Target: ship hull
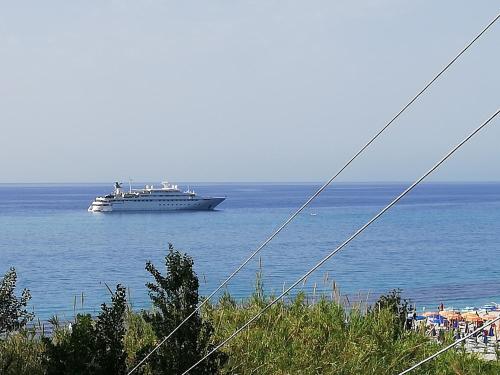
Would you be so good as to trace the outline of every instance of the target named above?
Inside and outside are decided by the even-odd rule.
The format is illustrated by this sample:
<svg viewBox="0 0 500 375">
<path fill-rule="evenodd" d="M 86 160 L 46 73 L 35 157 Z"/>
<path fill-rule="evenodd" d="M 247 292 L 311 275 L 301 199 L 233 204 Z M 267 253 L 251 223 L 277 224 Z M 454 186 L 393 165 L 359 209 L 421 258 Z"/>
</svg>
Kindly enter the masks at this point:
<svg viewBox="0 0 500 375">
<path fill-rule="evenodd" d="M 226 199 L 222 197 L 216 197 L 214 198 L 184 199 L 140 200 L 132 199 L 112 200 L 106 201 L 103 205 L 103 202 L 97 200 L 92 203 L 88 210 L 90 212 L 101 212 L 105 213 L 110 212 L 141 211 L 175 211 L 198 210 L 213 210 Z"/>
</svg>

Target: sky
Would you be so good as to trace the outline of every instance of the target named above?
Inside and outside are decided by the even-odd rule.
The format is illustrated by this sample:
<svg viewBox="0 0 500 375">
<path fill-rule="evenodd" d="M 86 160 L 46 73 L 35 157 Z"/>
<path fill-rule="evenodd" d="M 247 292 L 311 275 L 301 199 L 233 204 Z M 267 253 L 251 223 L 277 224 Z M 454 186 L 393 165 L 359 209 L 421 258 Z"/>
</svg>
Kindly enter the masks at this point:
<svg viewBox="0 0 500 375">
<path fill-rule="evenodd" d="M 164 0 L 0 1 L 0 182 L 111 182 L 117 180 L 156 181 L 325 181 L 339 168 L 499 12 L 498 1 L 321 1 L 268 0 L 264 1 L 170 1 Z M 341 181 L 413 181 L 500 106 L 500 25 L 500 20 L 420 99 L 340 177 Z M 436 181 L 500 181 L 500 117 L 430 178 Z"/>
</svg>

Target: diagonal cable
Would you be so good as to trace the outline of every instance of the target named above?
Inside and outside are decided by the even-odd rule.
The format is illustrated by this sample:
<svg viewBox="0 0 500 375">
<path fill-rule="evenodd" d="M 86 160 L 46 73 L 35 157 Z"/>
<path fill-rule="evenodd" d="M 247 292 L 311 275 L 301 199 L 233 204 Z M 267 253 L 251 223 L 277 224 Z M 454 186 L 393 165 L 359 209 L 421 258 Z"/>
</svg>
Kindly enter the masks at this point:
<svg viewBox="0 0 500 375">
<path fill-rule="evenodd" d="M 234 332 L 183 373 L 182 375 L 186 374 L 236 336 L 253 322 L 257 320 L 261 315 L 280 300 L 294 288 L 332 257 L 341 250 L 365 230 L 418 185 L 450 157 L 460 148 L 482 129 L 486 126 L 500 113 L 500 109 L 498 109 L 490 117 L 471 133 L 459 143 L 455 146 L 441 159 L 403 192 L 365 224 L 339 246 L 331 252 L 278 296 L 263 308 L 253 317 L 242 326 Z"/>
<path fill-rule="evenodd" d="M 237 274 L 251 260 L 270 242 L 299 214 L 318 196 L 360 155 L 388 128 L 439 78 L 453 64 L 500 18 L 499 14 L 478 34 L 447 64 L 403 107 L 397 113 L 393 118 L 388 122 L 360 149 L 351 158 L 348 162 L 325 183 L 276 230 L 239 266 L 205 299 L 175 328 L 156 345 L 127 375 L 131 375 L 135 371 L 157 350 L 183 325 L 195 314 Z"/>
</svg>

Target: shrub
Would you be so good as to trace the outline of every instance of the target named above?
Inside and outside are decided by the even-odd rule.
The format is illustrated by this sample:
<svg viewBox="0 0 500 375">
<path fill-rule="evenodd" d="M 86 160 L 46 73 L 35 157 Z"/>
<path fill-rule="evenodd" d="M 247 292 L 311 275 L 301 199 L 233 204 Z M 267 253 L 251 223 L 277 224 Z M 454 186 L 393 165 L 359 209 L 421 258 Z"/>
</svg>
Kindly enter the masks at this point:
<svg viewBox="0 0 500 375">
<path fill-rule="evenodd" d="M 127 307 L 126 296 L 126 288 L 117 284 L 116 291 L 112 297 L 112 302 L 110 307 L 105 304 L 101 305 L 101 312 L 97 318 L 96 327 L 96 354 L 100 369 L 103 374 L 124 374 L 126 371 L 126 353 L 124 345 L 125 327 L 125 315 Z"/>
<path fill-rule="evenodd" d="M 125 321 L 127 329 L 124 340 L 124 344 L 127 355 L 127 365 L 129 369 L 132 369 L 134 365 L 146 355 L 148 350 L 153 347 L 156 340 L 156 336 L 151 325 L 145 321 L 141 313 L 136 313 L 130 310 L 127 310 Z M 145 363 L 139 370 L 137 373 L 147 374 L 151 374 L 151 371 L 149 363 Z"/>
<path fill-rule="evenodd" d="M 0 374 L 5 375 L 42 375 L 46 373 L 43 363 L 43 359 L 45 355 L 45 345 L 37 338 L 33 332 L 24 330 L 23 331 L 10 335 L 4 340 L 0 340 Z"/>
<path fill-rule="evenodd" d="M 391 312 L 395 318 L 395 323 L 402 329 L 406 321 L 409 310 L 409 300 L 401 298 L 402 289 L 392 289 L 389 293 L 381 295 L 378 299 L 374 305 L 369 312 L 376 313 L 382 309 L 387 310 Z"/>
<path fill-rule="evenodd" d="M 154 282 L 146 283 L 153 306 L 153 311 L 143 313 L 144 320 L 150 323 L 158 339 L 165 337 L 187 317 L 197 306 L 199 302 L 198 288 L 199 284 L 198 279 L 193 270 L 193 259 L 186 255 L 174 250 L 170 243 L 168 256 L 164 257 L 167 271 L 166 277 L 162 275 L 150 261 L 146 265 L 146 270 L 154 277 Z M 195 313 L 184 325 L 171 336 L 168 342 L 163 345 L 152 355 L 148 361 L 154 374 L 180 374 L 187 369 L 213 348 L 211 341 L 213 333 L 212 324 L 208 321 L 203 321 L 199 313 Z M 221 352 L 217 352 L 208 359 L 192 370 L 190 374 L 215 374 L 226 361 L 226 355 Z M 145 351 L 150 351 L 151 347 Z"/>
<path fill-rule="evenodd" d="M 322 297 L 316 304 L 308 304 L 304 294 L 300 293 L 297 296 L 276 304 L 240 334 L 228 343 L 224 349 L 229 359 L 223 370 L 227 374 L 253 375 L 258 374 L 339 374 L 343 375 L 360 374 L 392 375 L 398 373 L 439 350 L 443 346 L 432 341 L 421 332 L 403 330 L 392 303 L 371 308 L 369 313 L 363 313 L 361 308 L 347 306 Z M 500 362 L 482 360 L 474 355 L 452 350 L 414 371 L 413 375 L 448 374 L 500 374 Z M 261 308 L 262 301 L 249 299 L 235 306 L 227 293 L 220 303 L 215 305 L 208 305 L 204 311 L 212 320 L 216 328 L 215 335 L 218 340 L 222 341 L 257 313 Z M 265 302 L 269 302 L 269 298 L 264 297 Z M 389 296 L 395 295 L 390 291 Z"/>
<path fill-rule="evenodd" d="M 94 354 L 96 350 L 95 339 L 96 332 L 94 323 L 90 314 L 78 314 L 75 319 L 74 324 L 69 327 L 55 328 L 55 332 L 53 337 L 43 339 L 46 344 L 47 350 L 47 363 L 48 373 L 55 375 L 72 373 L 76 375 L 92 374 L 96 370 L 96 364 L 94 358 Z"/>
<path fill-rule="evenodd" d="M 20 297 L 15 296 L 15 291 L 17 280 L 17 274 L 15 268 L 11 267 L 7 272 L 2 279 L 0 283 L 0 335 L 21 329 L 26 326 L 27 323 L 33 319 L 34 314 L 27 311 L 26 307 L 31 298 L 30 290 L 25 289 L 23 290 Z"/>
<path fill-rule="evenodd" d="M 47 348 L 47 368 L 50 375 L 66 374 L 85 375 L 114 374 L 118 375 L 126 373 L 126 354 L 123 341 L 125 333 L 125 326 L 124 321 L 126 306 L 125 289 L 122 285 L 117 285 L 116 291 L 112 297 L 112 303 L 110 307 L 105 304 L 101 305 L 101 311 L 95 322 L 89 314 L 78 314 L 74 323 L 71 328 L 57 327 L 52 338 L 43 338 Z"/>
</svg>

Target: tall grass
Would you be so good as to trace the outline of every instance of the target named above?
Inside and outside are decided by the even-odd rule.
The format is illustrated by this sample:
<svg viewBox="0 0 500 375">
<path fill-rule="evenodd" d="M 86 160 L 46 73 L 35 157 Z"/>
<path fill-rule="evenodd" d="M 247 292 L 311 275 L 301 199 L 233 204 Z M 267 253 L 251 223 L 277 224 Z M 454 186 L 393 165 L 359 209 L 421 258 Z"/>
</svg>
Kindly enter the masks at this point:
<svg viewBox="0 0 500 375">
<path fill-rule="evenodd" d="M 5 375 L 42 375 L 46 373 L 43 363 L 43 359 L 45 352 L 45 346 L 39 338 L 32 331 L 24 330 L 23 331 L 9 335 L 0 340 L 0 374 Z"/>
<path fill-rule="evenodd" d="M 404 331 L 401 326 L 400 319 L 387 309 L 369 311 L 358 306 L 348 307 L 335 300 L 319 297 L 317 303 L 309 304 L 303 292 L 294 297 L 273 306 L 256 322 L 227 344 L 225 350 L 229 357 L 229 361 L 225 368 L 225 372 L 231 374 L 396 374 L 438 350 L 441 346 L 426 336 L 424 332 Z M 270 299 L 257 292 L 250 300 L 237 304 L 228 294 L 224 295 L 216 305 L 210 305 L 204 310 L 205 318 L 213 320 L 217 342 L 221 341 L 242 325 L 259 311 Z M 459 351 L 450 351 L 432 362 L 415 371 L 414 374 L 500 374 L 500 362 L 485 362 L 478 357 Z"/>
<path fill-rule="evenodd" d="M 388 308 L 368 309 L 366 303 L 353 304 L 341 298 L 338 289 L 334 286 L 330 296 L 318 295 L 315 290 L 309 295 L 302 292 L 272 306 L 264 315 L 231 341 L 223 349 L 230 359 L 221 372 L 228 374 L 278 374 L 337 374 L 341 375 L 361 374 L 394 375 L 440 349 L 443 345 L 432 340 L 422 331 L 407 331 L 403 329 L 400 317 Z M 217 303 L 205 305 L 201 315 L 212 322 L 214 329 L 213 345 L 219 343 L 261 310 L 274 297 L 265 295 L 261 277 L 258 273 L 255 291 L 250 298 L 237 303 L 228 293 L 223 294 Z M 44 361 L 46 348 L 39 335 L 27 330 L 0 338 L 0 374 L 48 374 Z M 450 351 L 416 370 L 414 374 L 462 375 L 477 374 L 500 374 L 500 361 L 485 361 L 460 349 Z M 128 309 L 125 316 L 126 333 L 124 339 L 124 347 L 127 354 L 126 362 L 129 369 L 143 357 L 149 349 L 163 338 L 156 336 L 150 324 L 146 322 L 141 314 Z M 58 324 L 56 319 L 51 319 L 54 326 L 51 339 L 55 343 L 66 340 L 70 332 L 68 326 Z M 140 369 L 142 374 L 153 374 L 152 368 L 146 365 Z M 451 342 L 454 338 L 447 336 L 444 344 Z"/>
</svg>

